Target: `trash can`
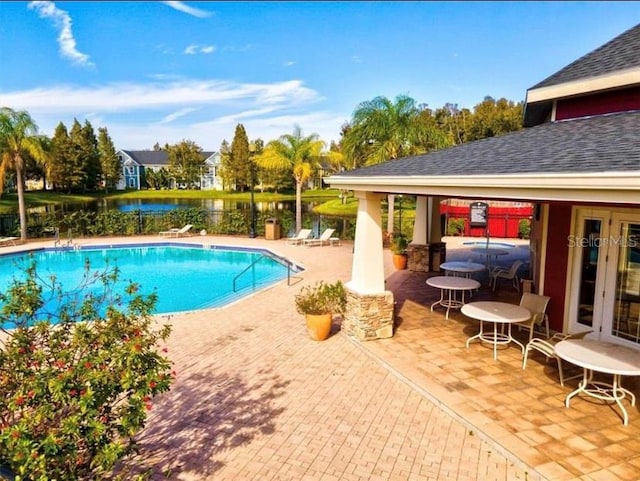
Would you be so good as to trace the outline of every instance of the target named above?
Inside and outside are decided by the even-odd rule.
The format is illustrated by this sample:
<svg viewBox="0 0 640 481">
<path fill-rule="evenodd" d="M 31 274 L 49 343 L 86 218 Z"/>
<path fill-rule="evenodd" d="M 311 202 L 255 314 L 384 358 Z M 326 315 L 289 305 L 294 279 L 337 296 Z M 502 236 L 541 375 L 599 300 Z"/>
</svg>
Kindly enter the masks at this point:
<svg viewBox="0 0 640 481">
<path fill-rule="evenodd" d="M 446 261 L 446 243 L 441 242 L 439 243 L 431 243 L 429 246 L 429 271 L 434 272 L 440 272 L 440 265 Z"/>
<path fill-rule="evenodd" d="M 265 221 L 265 240 L 277 240 L 281 238 L 281 227 L 278 218 L 267 218 Z"/>
</svg>

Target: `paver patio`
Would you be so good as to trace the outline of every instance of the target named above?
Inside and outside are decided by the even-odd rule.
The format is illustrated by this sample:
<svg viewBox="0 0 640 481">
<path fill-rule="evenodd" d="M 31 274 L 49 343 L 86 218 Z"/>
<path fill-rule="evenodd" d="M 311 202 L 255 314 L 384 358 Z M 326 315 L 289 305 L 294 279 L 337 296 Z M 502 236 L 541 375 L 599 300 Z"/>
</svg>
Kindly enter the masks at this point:
<svg viewBox="0 0 640 481">
<path fill-rule="evenodd" d="M 630 426 L 624 427 L 614 409 L 576 397 L 568 410 L 563 407 L 564 396 L 575 386 L 575 381 L 559 386 L 555 365 L 535 356 L 525 371 L 521 371 L 521 352 L 513 345 L 501 350 L 495 362 L 488 348 L 474 343 L 466 350 L 465 339 L 478 331 L 478 324 L 453 310 L 447 322 L 442 310 L 431 313 L 428 307 L 439 294 L 425 285 L 427 274 L 393 270 L 390 255 L 386 258 L 387 288 L 395 292 L 397 323 L 394 338 L 360 343 L 340 333 L 338 321 L 329 340 L 318 343 L 307 338 L 302 317 L 295 312 L 293 297 L 301 285 L 321 279 L 348 281 L 351 273 L 352 245 L 317 247 L 287 246 L 286 242 L 206 236 L 182 241 L 265 246 L 306 266 L 294 287 L 281 283 L 227 307 L 165 317 L 174 326 L 169 347 L 178 374 L 173 390 L 157 399 L 146 430 L 139 436 L 141 455 L 129 464 L 136 470 L 150 469 L 154 480 L 507 480 L 530 479 L 569 480 L 635 480 L 640 478 L 640 416 L 637 408 L 629 408 Z M 516 303 L 519 296 L 506 285 L 496 293 Z M 636 380 L 624 379 L 625 386 L 640 395 Z M 473 299 L 491 298 L 494 294 L 484 287 Z M 80 241 L 84 244 L 112 242 L 98 239 Z M 454 258 L 454 250 L 448 247 L 448 258 Z"/>
</svg>

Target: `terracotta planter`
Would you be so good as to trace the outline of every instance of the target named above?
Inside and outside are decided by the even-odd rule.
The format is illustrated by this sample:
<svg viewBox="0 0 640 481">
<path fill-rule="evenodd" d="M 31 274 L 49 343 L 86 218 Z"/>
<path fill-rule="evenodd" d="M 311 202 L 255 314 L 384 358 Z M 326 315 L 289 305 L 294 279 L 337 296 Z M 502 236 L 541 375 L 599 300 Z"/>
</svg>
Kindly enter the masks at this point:
<svg viewBox="0 0 640 481">
<path fill-rule="evenodd" d="M 396 269 L 401 270 L 406 269 L 407 265 L 407 259 L 408 259 L 406 254 L 393 254 L 393 263 Z"/>
<path fill-rule="evenodd" d="M 331 329 L 333 316 L 330 312 L 326 314 L 306 314 L 305 316 L 308 333 L 313 340 L 321 341 L 325 340 L 329 337 Z"/>
</svg>

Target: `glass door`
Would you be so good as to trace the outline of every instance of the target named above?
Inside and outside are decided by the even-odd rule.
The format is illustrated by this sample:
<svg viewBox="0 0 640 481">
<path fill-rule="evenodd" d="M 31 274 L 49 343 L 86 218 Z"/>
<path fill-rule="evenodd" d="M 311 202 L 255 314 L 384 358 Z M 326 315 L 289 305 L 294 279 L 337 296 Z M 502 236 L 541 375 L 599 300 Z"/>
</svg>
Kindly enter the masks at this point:
<svg viewBox="0 0 640 481">
<path fill-rule="evenodd" d="M 574 252 L 573 259 L 570 312 L 570 332 L 578 332 L 587 330 L 600 331 L 604 303 L 603 294 L 607 260 L 607 244 L 604 240 L 608 237 L 610 213 L 606 211 L 578 210 L 576 222 L 576 235 L 569 238 L 570 246 Z"/>
<path fill-rule="evenodd" d="M 603 315 L 602 338 L 621 341 L 636 346 L 640 344 L 640 215 L 613 213 L 612 220 L 609 255 L 613 262 L 608 266 L 604 300 L 605 308 Z"/>
</svg>

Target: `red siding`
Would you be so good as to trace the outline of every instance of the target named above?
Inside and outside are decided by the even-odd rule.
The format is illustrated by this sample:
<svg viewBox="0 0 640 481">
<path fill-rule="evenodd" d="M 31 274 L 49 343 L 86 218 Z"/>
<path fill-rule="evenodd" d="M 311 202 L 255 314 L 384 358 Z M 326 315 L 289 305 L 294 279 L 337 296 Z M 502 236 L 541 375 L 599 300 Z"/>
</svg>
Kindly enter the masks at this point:
<svg viewBox="0 0 640 481">
<path fill-rule="evenodd" d="M 592 95 L 558 100 L 556 108 L 556 120 L 563 120 L 610 113 L 634 110 L 640 110 L 640 87 L 608 92 Z"/>
<path fill-rule="evenodd" d="M 549 316 L 550 327 L 562 333 L 565 302 L 564 304 L 569 250 L 568 238 L 570 231 L 572 208 L 571 204 L 550 204 L 549 213 L 546 256 L 546 263 L 543 294 L 551 297 L 547 312 Z"/>
</svg>

